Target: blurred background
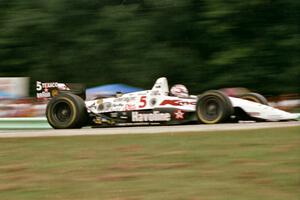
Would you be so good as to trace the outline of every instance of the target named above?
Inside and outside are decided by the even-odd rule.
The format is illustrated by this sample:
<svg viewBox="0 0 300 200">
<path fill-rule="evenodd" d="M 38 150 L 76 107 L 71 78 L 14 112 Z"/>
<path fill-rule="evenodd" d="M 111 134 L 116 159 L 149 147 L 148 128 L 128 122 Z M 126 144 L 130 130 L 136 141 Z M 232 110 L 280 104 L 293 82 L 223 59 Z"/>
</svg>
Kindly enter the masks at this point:
<svg viewBox="0 0 300 200">
<path fill-rule="evenodd" d="M 0 104 L 24 104 L 24 101 L 31 105 L 32 101 L 39 106 L 41 102 L 35 102 L 35 80 L 43 81 L 72 82 L 83 83 L 88 87 L 114 83 L 124 83 L 132 86 L 146 89 L 151 88 L 155 80 L 161 76 L 167 77 L 171 85 L 177 83 L 184 83 L 194 95 L 210 89 L 241 87 L 263 94 L 277 104 L 281 100 L 290 99 L 299 104 L 300 83 L 299 79 L 300 71 L 300 40 L 299 21 L 300 0 L 253 0 L 249 1 L 199 0 L 82 0 L 0 0 L 0 77 L 29 77 L 24 85 L 25 94 L 17 95 L 13 93 L 8 94 L 4 86 L 6 81 L 1 82 L 0 93 L 1 99 Z"/>
</svg>

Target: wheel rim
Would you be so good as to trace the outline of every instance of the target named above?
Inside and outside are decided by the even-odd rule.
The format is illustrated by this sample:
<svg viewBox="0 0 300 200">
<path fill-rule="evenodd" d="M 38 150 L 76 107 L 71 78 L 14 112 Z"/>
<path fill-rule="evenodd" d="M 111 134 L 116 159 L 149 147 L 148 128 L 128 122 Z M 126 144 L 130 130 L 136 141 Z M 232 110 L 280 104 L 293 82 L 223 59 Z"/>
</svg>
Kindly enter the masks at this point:
<svg viewBox="0 0 300 200">
<path fill-rule="evenodd" d="M 216 99 L 211 97 L 211 98 L 204 99 L 201 105 L 200 106 L 200 113 L 199 113 L 202 117 L 200 118 L 204 118 L 206 122 L 207 121 L 214 121 L 219 119 L 222 113 L 222 109 L 220 104 Z"/>
<path fill-rule="evenodd" d="M 64 102 L 58 102 L 54 107 L 53 111 L 53 115 L 57 121 L 61 122 L 65 122 L 69 120 L 71 116 L 72 112 L 70 107 L 68 103 Z"/>
</svg>

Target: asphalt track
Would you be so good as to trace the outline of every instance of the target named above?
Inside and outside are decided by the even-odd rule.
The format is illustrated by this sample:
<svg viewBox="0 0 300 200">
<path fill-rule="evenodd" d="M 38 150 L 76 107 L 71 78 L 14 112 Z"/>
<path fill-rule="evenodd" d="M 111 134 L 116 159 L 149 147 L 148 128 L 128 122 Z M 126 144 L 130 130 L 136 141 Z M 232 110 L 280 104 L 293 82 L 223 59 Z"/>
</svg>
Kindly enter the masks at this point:
<svg viewBox="0 0 300 200">
<path fill-rule="evenodd" d="M 86 135 L 84 136 L 95 135 L 107 135 L 130 134 L 148 134 L 171 133 L 198 132 L 215 132 L 219 131 L 242 130 L 251 130 L 269 128 L 274 128 L 291 127 L 300 126 L 300 121 L 294 121 L 292 122 L 276 122 L 254 123 L 249 122 L 230 124 L 226 124 L 204 125 L 205 124 L 197 125 L 188 125 L 166 126 L 154 126 L 132 127 L 123 127 L 101 128 L 91 128 L 73 129 L 59 130 L 51 129 L 29 130 L 0 130 L 0 138 L 30 137 L 46 137 L 69 136 L 79 136 Z"/>
</svg>

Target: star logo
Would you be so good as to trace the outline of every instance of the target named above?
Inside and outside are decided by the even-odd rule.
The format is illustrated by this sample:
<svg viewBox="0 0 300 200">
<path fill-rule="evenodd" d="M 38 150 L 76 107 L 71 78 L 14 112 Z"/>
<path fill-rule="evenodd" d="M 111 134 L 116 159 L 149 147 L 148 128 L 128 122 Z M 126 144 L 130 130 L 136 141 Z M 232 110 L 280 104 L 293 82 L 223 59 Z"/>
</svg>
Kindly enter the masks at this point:
<svg viewBox="0 0 300 200">
<path fill-rule="evenodd" d="M 184 112 L 181 110 L 177 110 L 173 113 L 175 114 L 175 118 L 178 119 L 184 119 Z"/>
</svg>

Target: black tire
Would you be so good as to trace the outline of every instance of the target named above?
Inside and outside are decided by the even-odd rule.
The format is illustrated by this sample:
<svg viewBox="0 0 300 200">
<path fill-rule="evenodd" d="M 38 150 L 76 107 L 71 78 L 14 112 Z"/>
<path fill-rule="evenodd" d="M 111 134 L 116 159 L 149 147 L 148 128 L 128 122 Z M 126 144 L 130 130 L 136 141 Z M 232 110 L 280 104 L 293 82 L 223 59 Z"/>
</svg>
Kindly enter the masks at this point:
<svg viewBox="0 0 300 200">
<path fill-rule="evenodd" d="M 262 104 L 264 105 L 268 105 L 268 101 L 267 100 L 263 95 L 256 93 L 249 93 L 241 95 L 238 97 L 249 101 L 250 101 Z"/>
<path fill-rule="evenodd" d="M 211 124 L 219 123 L 227 121 L 233 113 L 234 110 L 231 103 L 230 99 L 225 94 L 220 91 L 215 90 L 211 90 L 206 92 L 198 97 L 198 100 L 196 106 L 196 114 L 198 119 L 200 123 Z"/>
<path fill-rule="evenodd" d="M 69 93 L 65 93 L 67 94 L 62 94 L 51 99 L 47 105 L 46 111 L 46 115 L 48 122 L 53 128 L 58 129 L 63 129 L 80 128 L 85 125 L 86 125 L 88 117 L 86 116 L 88 116 L 85 105 L 83 99 L 76 95 Z"/>
</svg>

